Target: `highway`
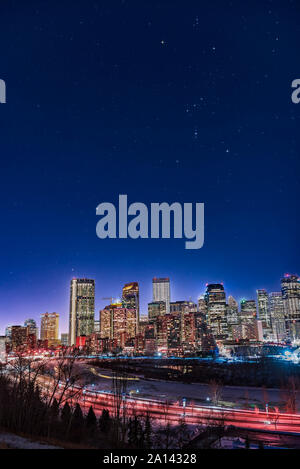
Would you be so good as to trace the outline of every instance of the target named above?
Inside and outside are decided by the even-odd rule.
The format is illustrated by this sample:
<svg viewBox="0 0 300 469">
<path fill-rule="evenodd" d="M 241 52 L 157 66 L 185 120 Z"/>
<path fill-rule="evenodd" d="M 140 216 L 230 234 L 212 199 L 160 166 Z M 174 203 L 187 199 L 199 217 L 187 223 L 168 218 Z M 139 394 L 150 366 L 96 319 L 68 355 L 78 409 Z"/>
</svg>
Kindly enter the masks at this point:
<svg viewBox="0 0 300 469">
<path fill-rule="evenodd" d="M 183 407 L 182 403 L 174 402 L 166 402 L 159 400 L 126 396 L 121 397 L 121 415 L 124 410 L 128 416 L 136 414 L 139 415 L 144 415 L 148 412 L 151 417 L 161 422 L 168 422 L 175 425 L 184 419 L 186 424 L 195 425 L 199 425 L 203 424 L 233 426 L 240 428 L 262 431 L 269 431 L 293 433 L 300 433 L 300 414 L 290 414 L 271 411 L 270 412 L 255 410 L 232 409 L 210 406 L 187 405 Z M 87 408 L 93 406 L 96 415 L 100 415 L 103 409 L 108 409 L 113 415 L 115 407 L 115 398 L 113 394 L 108 392 L 93 391 L 85 389 L 79 393 L 78 400 L 83 408 Z"/>
<path fill-rule="evenodd" d="M 169 400 L 142 397 L 125 394 L 120 397 L 120 415 L 126 412 L 126 416 L 137 415 L 145 415 L 149 413 L 150 417 L 160 423 L 169 423 L 173 425 L 177 425 L 184 419 L 185 423 L 190 425 L 233 426 L 240 429 L 273 432 L 277 433 L 296 434 L 300 435 L 300 414 L 292 414 L 284 413 L 270 409 L 269 411 L 240 409 L 240 408 L 217 407 L 210 405 L 199 405 L 193 404 L 187 401 L 185 406 L 183 405 L 184 401 L 177 402 Z M 115 414 L 116 404 L 116 398 L 112 392 L 108 391 L 98 391 L 74 385 L 65 396 L 68 400 L 79 402 L 82 408 L 85 410 L 92 406 L 97 417 L 101 414 L 103 409 L 108 409 L 111 415 Z M 51 385 L 46 375 L 38 377 L 38 381 L 44 391 L 45 395 L 50 393 Z M 61 382 L 60 387 L 57 391 L 56 396 L 59 400 L 60 393 L 65 384 Z M 75 390 L 76 397 L 72 398 Z"/>
</svg>

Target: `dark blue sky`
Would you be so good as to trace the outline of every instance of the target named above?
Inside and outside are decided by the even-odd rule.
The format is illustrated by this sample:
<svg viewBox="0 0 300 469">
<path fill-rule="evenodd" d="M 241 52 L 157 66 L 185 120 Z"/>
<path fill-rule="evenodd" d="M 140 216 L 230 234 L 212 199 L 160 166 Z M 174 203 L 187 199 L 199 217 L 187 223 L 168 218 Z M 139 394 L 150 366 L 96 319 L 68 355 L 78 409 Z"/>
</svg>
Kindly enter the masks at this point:
<svg viewBox="0 0 300 469">
<path fill-rule="evenodd" d="M 299 139 L 300 106 L 291 102 L 291 81 L 300 77 L 298 44 L 300 40 L 299 2 L 295 1 L 192 1 L 149 1 L 83 0 L 11 1 L 1 6 L 0 31 L 0 77 L 7 83 L 7 105 L 0 104 L 1 217 L 0 328 L 8 324 L 21 323 L 28 317 L 38 318 L 45 310 L 61 313 L 61 331 L 67 330 L 69 283 L 73 275 L 96 278 L 96 310 L 106 303 L 101 297 L 118 296 L 124 282 L 140 281 L 142 313 L 151 299 L 151 280 L 153 276 L 171 276 L 173 299 L 196 299 L 204 290 L 206 282 L 224 281 L 227 292 L 237 297 L 254 297 L 256 287 L 277 290 L 282 273 L 299 271 Z M 104 201 L 117 203 L 118 194 L 128 194 L 129 202 L 205 202 L 205 246 L 197 251 L 184 250 L 184 240 L 101 240 L 96 237 L 95 206 Z"/>
</svg>

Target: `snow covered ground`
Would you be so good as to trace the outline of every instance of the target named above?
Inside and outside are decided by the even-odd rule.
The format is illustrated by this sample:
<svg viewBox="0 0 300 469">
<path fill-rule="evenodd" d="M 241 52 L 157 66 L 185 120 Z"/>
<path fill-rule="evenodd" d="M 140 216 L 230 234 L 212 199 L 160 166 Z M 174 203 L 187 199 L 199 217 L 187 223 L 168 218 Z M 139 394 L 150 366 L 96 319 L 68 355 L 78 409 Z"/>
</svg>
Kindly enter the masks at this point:
<svg viewBox="0 0 300 469">
<path fill-rule="evenodd" d="M 178 382 L 149 379 L 145 379 L 141 376 L 136 376 L 130 375 L 132 379 L 128 381 L 127 390 L 132 396 L 150 398 L 150 397 L 163 400 L 167 400 L 182 401 L 183 397 L 187 399 L 187 404 L 191 404 L 191 401 L 199 405 L 211 405 L 212 388 L 210 385 L 198 383 L 189 384 Z M 279 406 L 284 404 L 285 396 L 281 389 L 268 389 L 249 387 L 227 386 L 222 386 L 221 393 L 220 404 L 235 407 L 247 407 L 247 405 L 255 406 L 255 405 L 264 407 L 266 403 L 270 406 Z M 91 368 L 89 372 L 93 373 L 93 384 L 88 386 L 89 389 L 98 390 L 111 391 L 112 387 L 112 373 L 109 369 Z M 298 392 L 298 405 L 300 408 L 300 395 Z"/>
<path fill-rule="evenodd" d="M 39 442 L 32 441 L 29 439 L 22 437 L 9 433 L 4 433 L 0 432 L 0 444 L 3 443 L 9 447 L 9 448 L 16 449 L 63 449 L 56 446 L 54 446 L 46 444 Z"/>
</svg>

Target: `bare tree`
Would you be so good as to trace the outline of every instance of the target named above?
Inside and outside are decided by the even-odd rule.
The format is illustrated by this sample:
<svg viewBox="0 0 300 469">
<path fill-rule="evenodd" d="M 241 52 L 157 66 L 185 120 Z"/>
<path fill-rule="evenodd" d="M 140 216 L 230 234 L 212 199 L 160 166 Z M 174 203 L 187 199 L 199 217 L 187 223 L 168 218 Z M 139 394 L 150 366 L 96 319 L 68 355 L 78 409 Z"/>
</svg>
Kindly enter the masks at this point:
<svg viewBox="0 0 300 469">
<path fill-rule="evenodd" d="M 127 375 L 124 373 L 119 371 L 115 371 L 113 375 L 112 384 L 113 402 L 114 430 L 116 441 L 124 443 L 125 439 L 126 431 L 127 407 L 127 401 L 126 403 L 127 395 L 127 386 L 128 382 Z"/>
<path fill-rule="evenodd" d="M 210 396 L 212 403 L 216 406 L 218 406 L 222 396 L 222 385 L 219 381 L 215 380 L 211 380 L 209 386 L 210 392 Z"/>
<path fill-rule="evenodd" d="M 66 400 L 76 403 L 82 395 L 82 388 L 79 384 L 81 376 L 80 372 L 76 369 L 76 360 L 78 356 L 78 352 L 68 353 L 65 351 L 61 356 L 56 359 L 53 366 L 48 368 L 41 379 L 42 385 L 45 391 L 44 395 L 49 408 L 52 404 L 55 398 L 60 408 L 64 404 Z"/>
</svg>

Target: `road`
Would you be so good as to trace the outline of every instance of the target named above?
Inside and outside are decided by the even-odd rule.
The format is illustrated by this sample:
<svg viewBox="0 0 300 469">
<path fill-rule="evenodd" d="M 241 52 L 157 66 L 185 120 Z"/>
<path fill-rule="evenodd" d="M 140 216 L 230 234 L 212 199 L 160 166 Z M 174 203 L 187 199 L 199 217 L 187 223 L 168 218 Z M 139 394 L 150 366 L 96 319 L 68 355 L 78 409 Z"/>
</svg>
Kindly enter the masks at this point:
<svg viewBox="0 0 300 469">
<path fill-rule="evenodd" d="M 207 406 L 187 405 L 184 409 L 183 404 L 166 402 L 160 400 L 123 396 L 121 407 L 121 412 L 124 407 L 127 415 L 140 414 L 144 414 L 149 413 L 151 417 L 161 422 L 169 422 L 173 424 L 178 424 L 183 418 L 186 424 L 195 425 L 205 424 L 233 426 L 240 428 L 257 430 L 293 433 L 300 433 L 300 415 L 275 412 L 271 412 L 223 408 L 219 407 Z M 87 408 L 92 405 L 96 414 L 99 415 L 105 407 L 113 414 L 115 406 L 115 399 L 112 393 L 86 390 L 83 390 L 78 397 L 79 401 L 83 408 Z"/>
</svg>

